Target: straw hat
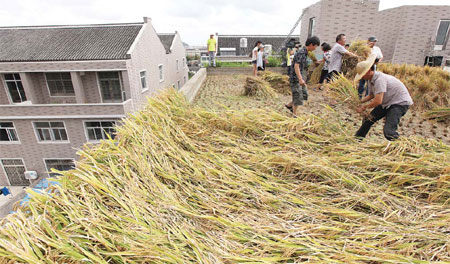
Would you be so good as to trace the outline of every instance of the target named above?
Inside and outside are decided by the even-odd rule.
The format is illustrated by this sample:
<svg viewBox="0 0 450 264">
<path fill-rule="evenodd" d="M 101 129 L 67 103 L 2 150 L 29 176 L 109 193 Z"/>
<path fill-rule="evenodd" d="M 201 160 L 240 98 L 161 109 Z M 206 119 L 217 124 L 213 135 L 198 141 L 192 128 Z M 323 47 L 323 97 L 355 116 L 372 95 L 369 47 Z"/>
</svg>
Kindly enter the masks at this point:
<svg viewBox="0 0 450 264">
<path fill-rule="evenodd" d="M 356 67 L 356 71 L 357 75 L 355 77 L 354 82 L 356 83 L 360 80 L 361 80 L 363 76 L 367 73 L 374 64 L 376 60 L 376 56 L 375 54 L 371 54 L 366 60 L 358 63 Z"/>
</svg>

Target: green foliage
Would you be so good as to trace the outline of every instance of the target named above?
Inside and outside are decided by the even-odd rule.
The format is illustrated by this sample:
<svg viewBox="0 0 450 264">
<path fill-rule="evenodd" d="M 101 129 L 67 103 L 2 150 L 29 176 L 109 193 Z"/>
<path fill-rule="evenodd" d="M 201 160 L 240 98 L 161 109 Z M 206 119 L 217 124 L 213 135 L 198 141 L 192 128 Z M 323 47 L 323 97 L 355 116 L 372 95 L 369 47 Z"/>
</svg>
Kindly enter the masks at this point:
<svg viewBox="0 0 450 264">
<path fill-rule="evenodd" d="M 283 63 L 282 57 L 275 56 L 272 56 L 268 57 L 268 62 L 266 66 L 269 67 L 281 67 L 282 61 Z"/>
</svg>

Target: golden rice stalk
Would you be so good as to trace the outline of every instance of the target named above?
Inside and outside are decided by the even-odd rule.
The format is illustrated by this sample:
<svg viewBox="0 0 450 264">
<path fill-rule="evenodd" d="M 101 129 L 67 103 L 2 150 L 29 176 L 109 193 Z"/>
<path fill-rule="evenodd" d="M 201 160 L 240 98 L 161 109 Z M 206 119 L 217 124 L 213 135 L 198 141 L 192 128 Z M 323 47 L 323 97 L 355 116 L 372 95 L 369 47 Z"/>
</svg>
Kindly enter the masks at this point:
<svg viewBox="0 0 450 264">
<path fill-rule="evenodd" d="M 246 80 L 246 83 L 244 87 L 244 95 L 247 96 L 253 96 L 259 98 L 276 98 L 278 97 L 276 93 L 269 83 L 256 77 L 252 77 L 248 76 Z"/>
<path fill-rule="evenodd" d="M 358 58 L 354 57 L 344 56 L 341 69 L 345 76 L 350 79 L 354 78 L 356 74 L 355 70 L 358 63 L 364 60 L 366 60 L 371 53 L 371 50 L 367 43 L 367 41 L 363 40 L 357 40 L 352 42 L 349 48 L 349 51 L 359 56 Z"/>
<path fill-rule="evenodd" d="M 315 66 L 312 72 L 309 80 L 309 84 L 314 85 L 319 84 L 320 78 L 324 64 L 323 62 L 316 66 Z"/>
<path fill-rule="evenodd" d="M 332 81 L 325 86 L 329 95 L 340 103 L 344 103 L 350 106 L 350 108 L 356 109 L 360 102 L 357 89 L 354 85 L 352 81 L 348 79 L 341 73 L 339 76 L 332 79 Z"/>
<path fill-rule="evenodd" d="M 358 142 L 353 137 L 353 133 L 337 122 L 306 115 L 294 119 L 268 109 L 215 112 L 189 105 L 183 95 L 171 89 L 150 100 L 145 109 L 124 120 L 114 140 L 107 140 L 94 147 L 85 147 L 75 170 L 66 172 L 57 180 L 60 184 L 49 189 L 50 195 L 34 193 L 27 204 L 18 206 L 15 213 L 0 222 L 0 263 L 261 263 L 450 263 L 450 213 L 450 174 L 449 167 L 450 147 L 434 140 L 419 138 L 404 138 L 391 143 Z"/>
<path fill-rule="evenodd" d="M 426 116 L 431 119 L 435 119 L 441 121 L 450 121 L 450 108 L 438 108 L 430 110 L 426 114 Z"/>
<path fill-rule="evenodd" d="M 269 71 L 262 71 L 258 72 L 258 74 L 263 80 L 268 82 L 273 89 L 278 93 L 285 95 L 290 95 L 291 93 L 290 85 L 289 81 L 289 77 L 286 75 L 281 74 Z"/>
</svg>

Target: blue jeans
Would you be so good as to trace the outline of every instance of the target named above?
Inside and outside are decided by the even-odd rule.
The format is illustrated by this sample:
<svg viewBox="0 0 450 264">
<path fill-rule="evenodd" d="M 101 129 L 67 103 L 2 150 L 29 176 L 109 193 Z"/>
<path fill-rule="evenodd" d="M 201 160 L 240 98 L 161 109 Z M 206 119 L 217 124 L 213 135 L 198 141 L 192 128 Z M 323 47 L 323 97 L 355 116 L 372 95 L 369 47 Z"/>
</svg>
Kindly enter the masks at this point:
<svg viewBox="0 0 450 264">
<path fill-rule="evenodd" d="M 359 81 L 358 92 L 360 99 L 363 95 L 365 90 L 365 96 L 367 96 L 369 92 L 368 86 L 368 82 L 367 84 L 366 80 L 362 79 Z"/>
<path fill-rule="evenodd" d="M 215 51 L 209 51 L 209 65 L 210 67 L 212 63 L 214 67 L 216 66 L 215 53 Z"/>
</svg>

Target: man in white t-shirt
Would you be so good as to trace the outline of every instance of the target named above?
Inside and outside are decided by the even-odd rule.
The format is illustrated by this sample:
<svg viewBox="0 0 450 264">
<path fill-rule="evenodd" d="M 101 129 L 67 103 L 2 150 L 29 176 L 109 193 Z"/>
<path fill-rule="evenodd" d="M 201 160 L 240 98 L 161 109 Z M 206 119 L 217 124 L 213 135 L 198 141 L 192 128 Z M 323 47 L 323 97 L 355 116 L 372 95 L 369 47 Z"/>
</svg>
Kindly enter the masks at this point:
<svg viewBox="0 0 450 264">
<path fill-rule="evenodd" d="M 383 59 L 383 55 L 380 48 L 377 46 L 375 46 L 377 41 L 377 38 L 374 36 L 372 36 L 368 38 L 368 45 L 371 49 L 371 54 L 373 54 L 376 56 L 375 69 L 376 71 L 376 64 L 382 61 Z M 359 81 L 358 92 L 361 99 L 365 91 L 366 91 L 365 96 L 367 96 L 369 92 L 369 90 L 367 86 L 366 85 L 366 80 L 362 79 Z"/>
<path fill-rule="evenodd" d="M 330 61 L 328 68 L 328 72 L 329 72 L 327 80 L 327 82 L 329 82 L 334 78 L 338 76 L 341 73 L 342 61 L 343 56 L 346 55 L 354 57 L 357 57 L 357 55 L 353 53 L 348 51 L 345 47 L 346 42 L 346 38 L 345 34 L 339 34 L 336 38 L 336 43 L 331 50 L 331 54 Z"/>
</svg>

